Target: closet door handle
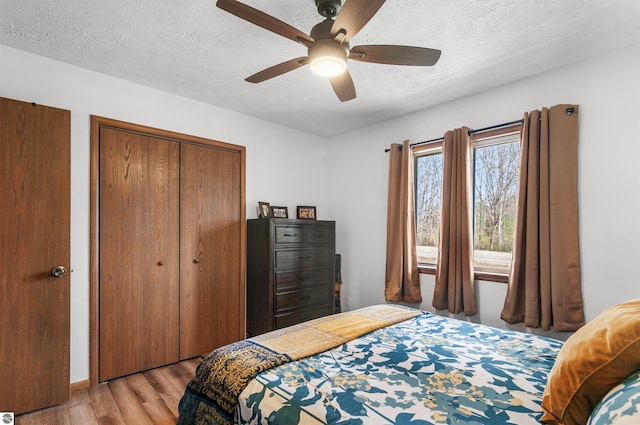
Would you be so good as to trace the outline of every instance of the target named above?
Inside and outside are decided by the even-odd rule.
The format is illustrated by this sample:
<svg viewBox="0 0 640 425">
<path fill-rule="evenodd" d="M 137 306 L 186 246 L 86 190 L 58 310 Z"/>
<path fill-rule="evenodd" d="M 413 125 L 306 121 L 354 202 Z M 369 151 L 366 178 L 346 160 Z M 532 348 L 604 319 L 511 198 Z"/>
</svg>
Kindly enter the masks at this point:
<svg viewBox="0 0 640 425">
<path fill-rule="evenodd" d="M 195 258 L 194 260 L 193 258 L 193 263 L 200 263 L 201 259 L 200 261 L 200 258 Z"/>
<path fill-rule="evenodd" d="M 161 260 L 160 262 L 159 260 L 157 264 L 160 266 L 161 266 L 165 265 L 165 261 Z"/>
</svg>

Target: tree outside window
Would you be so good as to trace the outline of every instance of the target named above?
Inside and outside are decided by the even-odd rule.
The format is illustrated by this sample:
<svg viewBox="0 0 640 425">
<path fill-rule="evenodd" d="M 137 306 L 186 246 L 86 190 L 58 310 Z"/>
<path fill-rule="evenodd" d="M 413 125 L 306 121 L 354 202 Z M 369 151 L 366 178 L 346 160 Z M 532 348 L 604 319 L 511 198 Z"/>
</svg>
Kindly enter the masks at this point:
<svg viewBox="0 0 640 425">
<path fill-rule="evenodd" d="M 437 151 L 423 155 L 415 158 L 415 192 L 416 234 L 417 254 L 419 263 L 436 265 L 437 259 L 441 214 L 443 162 L 441 148 Z"/>
<path fill-rule="evenodd" d="M 518 187 L 520 150 L 519 133 L 502 136 L 474 141 L 474 266 L 476 271 L 503 274 L 508 274 L 513 246 Z M 416 238 L 418 263 L 434 266 L 437 262 L 442 190 L 442 153 L 441 146 L 415 153 L 415 184 Z"/>
<path fill-rule="evenodd" d="M 515 224 L 518 188 L 520 150 L 519 135 L 498 141 L 491 139 L 478 143 L 474 149 L 474 265 L 476 270 L 508 274 L 510 265 L 515 232 Z"/>
</svg>

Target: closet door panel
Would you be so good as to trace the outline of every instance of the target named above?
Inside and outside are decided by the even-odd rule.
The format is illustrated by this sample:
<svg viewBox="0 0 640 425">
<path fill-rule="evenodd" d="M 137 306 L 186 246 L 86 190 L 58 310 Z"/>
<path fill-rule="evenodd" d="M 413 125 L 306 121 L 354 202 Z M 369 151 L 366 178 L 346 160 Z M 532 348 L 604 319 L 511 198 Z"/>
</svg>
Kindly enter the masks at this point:
<svg viewBox="0 0 640 425">
<path fill-rule="evenodd" d="M 243 281 L 241 242 L 242 238 L 242 180 L 241 154 L 236 151 L 190 144 L 181 144 L 181 208 L 180 233 L 181 237 L 180 320 L 181 325 L 180 344 L 180 358 L 184 359 L 207 353 L 218 347 L 245 338 L 242 331 L 244 307 Z"/>
<path fill-rule="evenodd" d="M 99 277 L 100 281 L 99 298 L 99 380 L 102 381 L 178 361 L 179 321 L 179 144 L 162 139 L 102 127 L 100 131 L 100 197 L 99 240 L 100 258 Z"/>
</svg>

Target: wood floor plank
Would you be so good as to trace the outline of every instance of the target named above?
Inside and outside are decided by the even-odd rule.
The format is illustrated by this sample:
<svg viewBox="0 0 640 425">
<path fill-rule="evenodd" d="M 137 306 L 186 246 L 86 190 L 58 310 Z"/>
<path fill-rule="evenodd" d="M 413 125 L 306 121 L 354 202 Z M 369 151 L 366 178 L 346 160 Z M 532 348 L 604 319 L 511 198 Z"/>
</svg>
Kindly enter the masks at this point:
<svg viewBox="0 0 640 425">
<path fill-rule="evenodd" d="M 96 417 L 95 412 L 89 402 L 83 403 L 72 406 L 69 406 L 70 425 L 100 425 Z"/>
<path fill-rule="evenodd" d="M 194 375 L 201 358 L 195 358 L 153 370 L 121 378 L 87 389 L 74 392 L 67 403 L 50 408 L 17 416 L 15 425 L 175 425 L 178 413 L 177 406 L 187 384 Z"/>
<path fill-rule="evenodd" d="M 90 394 L 90 401 L 95 412 L 97 421 L 101 425 L 127 425 L 110 391 L 108 384 L 103 383 L 93 388 Z"/>
<path fill-rule="evenodd" d="M 181 382 L 181 387 L 185 387 L 195 374 L 197 366 L 201 363 L 202 359 L 201 357 L 188 360 L 168 366 L 165 368 Z"/>
<path fill-rule="evenodd" d="M 45 409 L 40 410 L 28 415 L 20 415 L 15 418 L 16 425 L 51 425 L 68 424 L 70 423 L 68 407 L 64 404 Z"/>
<path fill-rule="evenodd" d="M 69 408 L 74 407 L 79 405 L 88 404 L 90 403 L 89 394 L 90 389 L 86 389 L 84 390 L 78 391 L 72 394 L 71 395 L 67 405 Z"/>
<path fill-rule="evenodd" d="M 153 422 L 145 410 L 142 404 L 143 402 L 132 389 L 128 384 L 127 379 L 116 379 L 108 383 L 109 388 L 126 424 L 134 423 L 142 425 L 153 425 Z"/>
<path fill-rule="evenodd" d="M 167 392 L 173 395 L 177 395 L 178 400 L 183 396 L 184 389 L 190 380 L 190 378 L 185 380 L 185 376 L 181 374 L 187 372 L 183 369 L 176 373 L 176 370 L 172 368 L 163 368 L 155 371 L 155 374 L 160 377 L 158 378 L 163 380 L 167 388 Z"/>
<path fill-rule="evenodd" d="M 68 425 L 98 425 L 98 422 L 95 416 L 95 413 L 91 405 L 89 395 L 89 389 L 81 390 L 71 394 L 70 399 L 67 403 L 70 421 Z M 67 425 L 66 423 L 59 425 Z"/>
<path fill-rule="evenodd" d="M 146 372 L 142 372 L 137 374 L 128 376 L 120 379 L 126 380 L 128 386 L 136 395 L 139 399 L 141 403 L 147 402 L 159 398 L 159 395 L 156 390 L 149 382 L 145 377 Z"/>
<path fill-rule="evenodd" d="M 149 381 L 153 383 L 155 389 L 169 409 L 177 418 L 178 414 L 178 403 L 184 392 L 176 388 L 177 383 L 171 381 L 175 381 L 175 378 L 169 373 L 167 367 L 146 372 L 145 376 Z"/>
<path fill-rule="evenodd" d="M 176 412 L 175 415 L 167 405 L 163 399 L 157 399 L 145 403 L 143 405 L 146 411 L 156 425 L 173 424 L 177 423 L 178 416 Z M 177 410 L 177 404 L 176 407 Z"/>
</svg>

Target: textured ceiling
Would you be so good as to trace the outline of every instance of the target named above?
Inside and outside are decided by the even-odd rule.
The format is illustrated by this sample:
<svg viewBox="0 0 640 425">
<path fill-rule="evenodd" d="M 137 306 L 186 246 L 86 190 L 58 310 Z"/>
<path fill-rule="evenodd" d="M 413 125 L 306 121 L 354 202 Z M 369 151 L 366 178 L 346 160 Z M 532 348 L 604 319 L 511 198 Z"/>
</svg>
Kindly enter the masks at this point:
<svg viewBox="0 0 640 425">
<path fill-rule="evenodd" d="M 339 101 L 327 81 L 314 75 L 305 67 L 259 84 L 246 83 L 244 78 L 272 65 L 306 54 L 305 47 L 240 19 L 216 7 L 215 0 L 3 0 L 0 4 L 0 44 L 16 48 L 319 135 L 331 136 L 474 93 L 609 51 L 640 43 L 640 0 L 387 0 L 377 14 L 353 39 L 351 44 L 401 44 L 442 49 L 440 61 L 432 68 L 395 66 L 349 61 L 349 69 L 356 85 L 357 99 L 343 103 Z M 316 11 L 314 0 L 244 0 L 243 2 L 274 16 L 306 33 L 323 18 Z"/>
</svg>

